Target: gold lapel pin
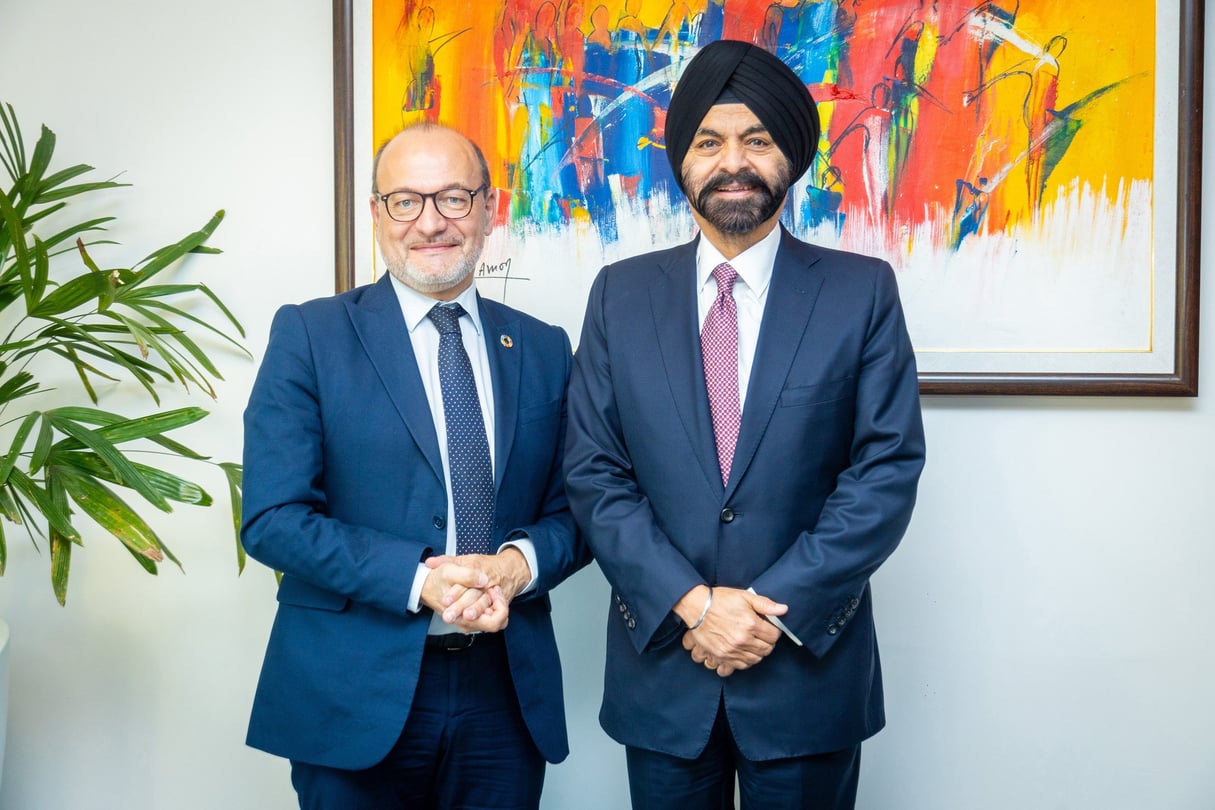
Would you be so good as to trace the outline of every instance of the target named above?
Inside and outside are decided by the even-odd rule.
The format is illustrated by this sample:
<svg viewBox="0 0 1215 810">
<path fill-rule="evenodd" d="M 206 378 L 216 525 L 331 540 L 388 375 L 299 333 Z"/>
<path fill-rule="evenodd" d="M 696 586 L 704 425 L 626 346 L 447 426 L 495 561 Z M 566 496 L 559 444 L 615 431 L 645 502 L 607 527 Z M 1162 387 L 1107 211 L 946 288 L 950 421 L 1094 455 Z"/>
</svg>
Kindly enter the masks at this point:
<svg viewBox="0 0 1215 810">
<path fill-rule="evenodd" d="M 508 335 L 503 334 L 500 338 L 500 342 L 503 347 L 508 349 L 513 347 L 514 343 L 512 338 Z"/>
</svg>

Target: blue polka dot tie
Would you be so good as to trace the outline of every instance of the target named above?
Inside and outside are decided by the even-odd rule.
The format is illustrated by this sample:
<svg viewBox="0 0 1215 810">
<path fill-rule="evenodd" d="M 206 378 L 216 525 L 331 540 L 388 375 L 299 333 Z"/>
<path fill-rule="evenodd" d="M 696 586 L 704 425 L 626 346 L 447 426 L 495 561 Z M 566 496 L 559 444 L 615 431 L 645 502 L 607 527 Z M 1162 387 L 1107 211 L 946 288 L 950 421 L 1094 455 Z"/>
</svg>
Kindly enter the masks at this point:
<svg viewBox="0 0 1215 810">
<path fill-rule="evenodd" d="M 462 341 L 459 319 L 466 311 L 458 304 L 447 306 L 440 304 L 431 309 L 428 316 L 440 333 L 438 364 L 446 425 L 446 437 L 456 529 L 456 554 L 489 554 L 493 517 L 493 475 L 483 416 L 471 365 Z"/>
</svg>

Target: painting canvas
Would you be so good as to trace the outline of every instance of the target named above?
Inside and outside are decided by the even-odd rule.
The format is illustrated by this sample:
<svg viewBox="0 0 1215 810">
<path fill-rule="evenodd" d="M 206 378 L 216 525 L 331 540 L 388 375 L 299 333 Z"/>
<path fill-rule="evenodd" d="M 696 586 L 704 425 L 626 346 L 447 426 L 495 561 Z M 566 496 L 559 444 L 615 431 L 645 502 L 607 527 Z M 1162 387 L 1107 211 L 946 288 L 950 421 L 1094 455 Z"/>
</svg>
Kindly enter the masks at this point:
<svg viewBox="0 0 1215 810">
<path fill-rule="evenodd" d="M 782 221 L 795 235 L 812 242 L 882 256 L 895 268 L 921 372 L 995 375 L 1169 373 L 1175 364 L 1177 144 L 1161 134 L 1177 117 L 1177 12 L 1151 2 L 1110 3 L 1106 0 L 603 0 L 371 0 L 367 33 L 371 82 L 364 100 L 371 121 L 355 151 L 366 156 L 407 122 L 429 120 L 452 124 L 484 146 L 499 193 L 498 229 L 479 268 L 481 290 L 576 330 L 587 288 L 597 269 L 610 260 L 688 240 L 695 228 L 668 166 L 663 143 L 664 110 L 682 68 L 703 44 L 722 38 L 746 39 L 775 53 L 795 70 L 817 100 L 823 131 L 815 164 L 792 190 Z"/>
</svg>

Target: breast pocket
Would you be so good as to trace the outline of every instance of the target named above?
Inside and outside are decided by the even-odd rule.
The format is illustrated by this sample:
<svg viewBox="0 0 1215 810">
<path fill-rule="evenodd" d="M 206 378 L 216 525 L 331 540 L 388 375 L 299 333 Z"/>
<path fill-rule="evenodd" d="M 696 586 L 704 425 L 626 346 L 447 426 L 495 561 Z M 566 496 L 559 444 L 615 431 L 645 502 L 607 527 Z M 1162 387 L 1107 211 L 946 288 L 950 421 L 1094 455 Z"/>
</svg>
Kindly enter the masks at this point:
<svg viewBox="0 0 1215 810">
<path fill-rule="evenodd" d="M 556 399 L 536 405 L 521 407 L 519 413 L 519 424 L 526 424 L 546 419 L 555 421 L 559 418 L 561 399 Z"/>
<path fill-rule="evenodd" d="M 792 408 L 818 406 L 826 406 L 836 403 L 844 403 L 855 399 L 855 377 L 848 377 L 812 385 L 788 387 L 781 392 L 778 405 L 783 408 Z"/>
</svg>

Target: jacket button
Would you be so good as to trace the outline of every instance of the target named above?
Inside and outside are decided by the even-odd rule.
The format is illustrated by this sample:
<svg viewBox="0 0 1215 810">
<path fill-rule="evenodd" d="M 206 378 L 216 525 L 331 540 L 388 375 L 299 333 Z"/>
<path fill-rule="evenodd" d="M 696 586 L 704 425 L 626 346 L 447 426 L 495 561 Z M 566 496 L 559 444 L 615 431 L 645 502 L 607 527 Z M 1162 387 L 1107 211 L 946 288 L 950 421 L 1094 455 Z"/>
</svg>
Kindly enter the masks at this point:
<svg viewBox="0 0 1215 810">
<path fill-rule="evenodd" d="M 830 635 L 835 635 L 837 632 L 837 628 L 836 626 L 832 626 L 827 629 L 827 633 Z"/>
<path fill-rule="evenodd" d="M 631 629 L 635 629 L 636 625 L 636 621 L 632 618 L 628 618 L 627 626 Z"/>
<path fill-rule="evenodd" d="M 727 524 L 732 522 L 735 518 L 735 513 L 728 507 L 721 510 L 719 517 L 720 521 Z"/>
<path fill-rule="evenodd" d="M 436 529 L 441 530 L 445 529 L 446 525 L 446 521 L 444 517 L 438 515 L 434 515 L 432 519 L 432 524 Z"/>
<path fill-rule="evenodd" d="M 850 606 L 854 609 L 858 607 L 859 605 L 859 600 L 855 598 L 853 598 L 850 603 Z"/>
</svg>

